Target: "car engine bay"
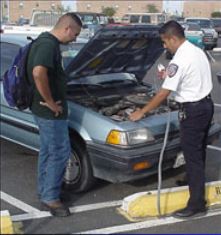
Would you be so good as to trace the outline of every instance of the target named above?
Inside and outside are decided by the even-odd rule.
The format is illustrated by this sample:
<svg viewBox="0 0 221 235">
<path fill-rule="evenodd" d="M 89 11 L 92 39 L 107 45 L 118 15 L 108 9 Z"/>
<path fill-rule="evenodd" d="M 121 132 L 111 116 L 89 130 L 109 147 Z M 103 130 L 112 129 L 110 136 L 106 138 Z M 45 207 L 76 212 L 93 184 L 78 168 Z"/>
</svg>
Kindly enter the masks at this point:
<svg viewBox="0 0 221 235">
<path fill-rule="evenodd" d="M 98 89 L 97 87 L 93 87 L 81 85 L 74 88 L 74 86 L 69 87 L 68 92 L 68 100 L 74 101 L 76 103 L 81 105 L 110 118 L 116 121 L 128 121 L 129 114 L 133 112 L 138 108 L 142 108 L 145 104 L 151 100 L 155 93 L 151 86 L 147 86 L 141 85 L 133 87 L 124 87 L 124 89 L 120 88 Z M 177 110 L 178 106 L 176 102 L 172 100 L 169 100 L 168 104 L 165 102 L 160 106 L 156 109 L 147 114 L 148 116 L 168 112 L 168 106 L 172 110 Z"/>
</svg>

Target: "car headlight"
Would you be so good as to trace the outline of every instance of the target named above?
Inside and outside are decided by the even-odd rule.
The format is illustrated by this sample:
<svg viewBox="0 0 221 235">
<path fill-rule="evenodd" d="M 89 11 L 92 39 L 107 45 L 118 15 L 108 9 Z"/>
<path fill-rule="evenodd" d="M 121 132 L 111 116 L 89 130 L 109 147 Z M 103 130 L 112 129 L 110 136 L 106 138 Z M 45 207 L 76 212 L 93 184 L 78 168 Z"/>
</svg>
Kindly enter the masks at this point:
<svg viewBox="0 0 221 235">
<path fill-rule="evenodd" d="M 133 130 L 135 131 L 124 132 L 117 130 L 111 130 L 107 137 L 106 142 L 106 143 L 110 144 L 127 146 L 145 143 L 154 140 L 154 138 L 150 130 L 143 128 L 144 129 Z"/>
<path fill-rule="evenodd" d="M 218 34 L 215 30 L 214 35 L 215 36 L 213 37 L 218 38 Z"/>
</svg>

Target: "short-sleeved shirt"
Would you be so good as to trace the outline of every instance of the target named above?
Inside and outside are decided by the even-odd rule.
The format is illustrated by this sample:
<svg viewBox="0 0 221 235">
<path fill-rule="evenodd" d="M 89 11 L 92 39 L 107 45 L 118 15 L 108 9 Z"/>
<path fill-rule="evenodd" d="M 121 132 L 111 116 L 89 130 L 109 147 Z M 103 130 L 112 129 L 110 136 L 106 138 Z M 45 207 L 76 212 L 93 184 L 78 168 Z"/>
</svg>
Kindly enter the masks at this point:
<svg viewBox="0 0 221 235">
<path fill-rule="evenodd" d="M 167 75 L 162 85 L 162 88 L 167 89 L 173 91 L 173 94 L 176 101 L 181 103 L 186 102 L 195 102 L 200 100 L 205 97 L 211 92 L 212 88 L 212 81 L 211 70 L 209 62 L 203 50 L 202 50 L 186 40 L 178 49 L 175 54 L 173 58 L 166 69 Z"/>
<path fill-rule="evenodd" d="M 67 119 L 67 102 L 65 98 L 66 96 L 66 80 L 64 71 L 61 64 L 60 43 L 57 38 L 48 32 L 43 32 L 33 44 L 30 51 L 28 58 L 27 67 L 28 77 L 30 81 L 34 84 L 33 74 L 32 74 L 34 66 L 45 66 L 48 70 L 48 77 L 49 87 L 54 101 L 62 101 L 63 113 L 56 117 L 54 113 L 48 107 L 40 105 L 40 101 L 44 102 L 44 100 L 38 91 L 35 85 L 32 105 L 31 104 L 31 109 L 32 113 L 40 117 L 47 119 Z"/>
</svg>

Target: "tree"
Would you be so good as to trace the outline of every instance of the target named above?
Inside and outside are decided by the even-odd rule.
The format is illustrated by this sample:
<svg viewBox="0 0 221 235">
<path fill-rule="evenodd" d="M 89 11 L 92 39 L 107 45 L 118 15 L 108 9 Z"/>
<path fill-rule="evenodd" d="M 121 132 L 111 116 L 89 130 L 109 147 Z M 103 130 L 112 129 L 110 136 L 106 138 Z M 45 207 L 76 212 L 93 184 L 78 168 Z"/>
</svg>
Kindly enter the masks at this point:
<svg viewBox="0 0 221 235">
<path fill-rule="evenodd" d="M 147 7 L 147 11 L 151 13 L 155 13 L 160 12 L 158 10 L 154 4 L 148 4 Z"/>
<path fill-rule="evenodd" d="M 56 6 L 56 11 L 61 14 L 66 11 L 63 5 L 59 4 Z"/>
<path fill-rule="evenodd" d="M 102 13 L 111 18 L 116 12 L 116 10 L 112 7 L 106 7 L 102 9 Z"/>
<path fill-rule="evenodd" d="M 217 12 L 212 12 L 211 15 L 211 17 L 216 18 L 221 17 L 221 12 L 215 11 Z"/>
<path fill-rule="evenodd" d="M 56 6 L 56 11 L 59 13 L 63 14 L 64 13 L 72 11 L 71 10 L 70 6 L 64 7 L 63 5 L 59 4 Z"/>
</svg>

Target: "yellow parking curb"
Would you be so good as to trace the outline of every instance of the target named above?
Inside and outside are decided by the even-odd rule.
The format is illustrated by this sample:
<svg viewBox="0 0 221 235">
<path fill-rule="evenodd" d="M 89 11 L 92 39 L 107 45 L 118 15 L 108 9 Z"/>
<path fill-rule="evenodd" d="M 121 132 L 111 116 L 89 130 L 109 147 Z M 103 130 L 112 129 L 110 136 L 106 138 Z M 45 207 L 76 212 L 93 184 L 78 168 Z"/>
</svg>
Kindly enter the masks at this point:
<svg viewBox="0 0 221 235">
<path fill-rule="evenodd" d="M 1 211 L 1 217 L 0 230 L 0 234 L 14 234 L 14 231 L 12 221 L 9 213 L 6 209 L 6 211 Z"/>
<path fill-rule="evenodd" d="M 157 190 L 154 191 L 137 193 L 129 196 L 123 199 L 122 206 L 118 210 L 121 214 L 125 216 L 128 220 L 133 221 L 141 220 L 147 217 L 158 216 L 157 201 Z M 161 215 L 166 215 L 170 214 L 176 210 L 180 209 L 186 206 L 187 201 L 189 197 L 189 193 L 187 185 L 182 187 L 178 187 L 165 189 L 161 190 L 161 195 L 160 199 L 161 205 Z M 220 205 L 221 207 L 221 181 L 215 181 L 206 184 L 206 194 L 207 206 Z"/>
</svg>

